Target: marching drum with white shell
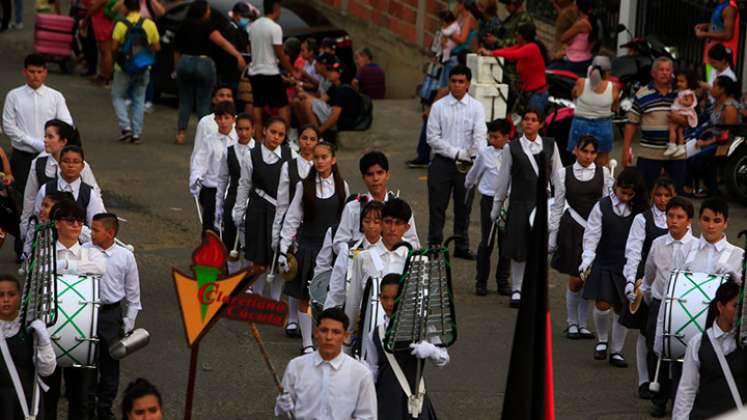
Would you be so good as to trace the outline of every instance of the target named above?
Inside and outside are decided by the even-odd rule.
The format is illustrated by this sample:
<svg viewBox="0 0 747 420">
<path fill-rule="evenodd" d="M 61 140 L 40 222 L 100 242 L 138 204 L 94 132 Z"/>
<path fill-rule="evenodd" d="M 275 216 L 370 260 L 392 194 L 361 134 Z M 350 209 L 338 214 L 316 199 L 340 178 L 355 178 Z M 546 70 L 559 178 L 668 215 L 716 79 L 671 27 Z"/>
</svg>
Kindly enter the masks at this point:
<svg viewBox="0 0 747 420">
<path fill-rule="evenodd" d="M 314 276 L 309 285 L 309 293 L 312 310 L 313 318 L 316 319 L 323 309 L 329 289 L 329 285 L 332 273 L 332 270 L 328 270 Z"/>
<path fill-rule="evenodd" d="M 705 331 L 708 308 L 719 286 L 729 280 L 728 274 L 712 274 L 682 271 L 675 270 L 671 273 L 667 289 L 667 293 L 661 308 L 664 314 L 662 359 L 666 361 L 676 360 L 681 361 L 685 355 L 687 344 L 691 338 Z"/>
<path fill-rule="evenodd" d="M 56 318 L 51 320 L 53 324 L 47 324 L 49 333 L 57 359 L 57 365 L 61 367 L 96 367 L 96 351 L 98 346 L 97 329 L 99 304 L 99 288 L 100 276 L 76 275 L 66 274 L 56 276 L 57 302 Z"/>
</svg>

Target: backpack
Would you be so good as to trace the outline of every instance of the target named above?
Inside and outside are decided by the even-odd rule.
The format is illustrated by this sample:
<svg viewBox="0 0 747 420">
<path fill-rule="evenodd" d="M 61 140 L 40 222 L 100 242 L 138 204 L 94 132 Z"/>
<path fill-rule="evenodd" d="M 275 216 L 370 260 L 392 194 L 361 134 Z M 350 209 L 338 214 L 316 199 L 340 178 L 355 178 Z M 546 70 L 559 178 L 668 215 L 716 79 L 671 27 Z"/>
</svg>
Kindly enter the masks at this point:
<svg viewBox="0 0 747 420">
<path fill-rule="evenodd" d="M 116 62 L 124 72 L 130 75 L 135 75 L 145 72 L 155 61 L 155 56 L 151 50 L 148 41 L 147 34 L 143 27 L 143 23 L 145 19 L 141 17 L 135 25 L 127 19 L 119 20 L 127 27 L 127 31 L 124 40 L 118 50 L 116 57 Z"/>
</svg>

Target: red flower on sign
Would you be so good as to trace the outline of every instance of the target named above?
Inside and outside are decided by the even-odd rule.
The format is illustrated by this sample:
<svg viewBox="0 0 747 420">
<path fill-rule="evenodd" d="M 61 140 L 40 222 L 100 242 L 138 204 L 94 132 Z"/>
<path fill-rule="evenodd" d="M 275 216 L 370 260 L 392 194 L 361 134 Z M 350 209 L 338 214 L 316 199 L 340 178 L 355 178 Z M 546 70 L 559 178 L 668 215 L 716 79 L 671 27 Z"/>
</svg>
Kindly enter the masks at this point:
<svg viewBox="0 0 747 420">
<path fill-rule="evenodd" d="M 192 259 L 195 266 L 212 267 L 222 270 L 225 264 L 226 258 L 226 251 L 224 246 L 217 235 L 203 235 L 203 242 L 193 253 Z"/>
</svg>

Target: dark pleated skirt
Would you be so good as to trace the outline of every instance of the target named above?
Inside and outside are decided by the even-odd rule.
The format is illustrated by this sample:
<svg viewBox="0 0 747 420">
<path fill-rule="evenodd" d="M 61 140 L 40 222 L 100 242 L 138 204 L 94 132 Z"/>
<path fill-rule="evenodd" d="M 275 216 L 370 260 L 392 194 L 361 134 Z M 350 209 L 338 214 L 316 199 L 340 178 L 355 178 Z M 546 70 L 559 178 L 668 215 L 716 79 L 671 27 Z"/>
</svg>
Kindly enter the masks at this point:
<svg viewBox="0 0 747 420">
<path fill-rule="evenodd" d="M 593 264 L 591 273 L 584 286 L 583 298 L 589 300 L 604 301 L 612 305 L 617 305 L 626 304 L 627 300 L 624 295 L 625 279 L 622 273 L 623 265 L 606 266 L 602 266 L 598 264 Z"/>
<path fill-rule="evenodd" d="M 299 244 L 296 256 L 298 267 L 298 274 L 294 280 L 286 283 L 284 287 L 284 292 L 289 296 L 299 299 L 309 299 L 309 294 L 308 287 L 309 283 L 313 277 L 314 269 L 317 256 L 320 251 L 323 244 L 323 236 L 320 241 L 312 240 L 307 240 L 302 238 Z"/>
<path fill-rule="evenodd" d="M 568 212 L 565 212 L 561 218 L 557 238 L 557 248 L 551 260 L 551 267 L 564 274 L 574 277 L 579 277 L 578 268 L 582 262 L 584 228 L 576 222 Z"/>
<path fill-rule="evenodd" d="M 624 305 L 624 308 L 619 318 L 619 323 L 624 326 L 630 329 L 636 329 L 641 331 L 645 330 L 647 323 L 649 309 L 645 301 L 642 300 L 635 314 L 631 314 L 629 308 L 629 302 Z"/>
<path fill-rule="evenodd" d="M 246 259 L 256 264 L 269 266 L 272 260 L 273 254 L 271 247 L 272 226 L 274 221 L 275 211 L 275 207 L 262 198 L 253 195 L 246 212 L 245 229 L 245 249 Z"/>
</svg>

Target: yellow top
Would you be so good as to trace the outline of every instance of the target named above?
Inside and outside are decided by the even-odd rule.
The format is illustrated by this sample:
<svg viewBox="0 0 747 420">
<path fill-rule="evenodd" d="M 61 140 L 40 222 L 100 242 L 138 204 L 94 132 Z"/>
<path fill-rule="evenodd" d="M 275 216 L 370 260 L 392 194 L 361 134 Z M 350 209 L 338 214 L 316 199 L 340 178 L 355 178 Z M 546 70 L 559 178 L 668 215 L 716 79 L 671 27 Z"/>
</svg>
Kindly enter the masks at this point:
<svg viewBox="0 0 747 420">
<path fill-rule="evenodd" d="M 142 27 L 146 33 L 149 45 L 153 45 L 159 41 L 159 34 L 155 23 L 150 19 L 144 19 Z M 115 25 L 113 30 L 112 39 L 120 44 L 124 42 L 128 28 L 123 22 L 119 21 Z M 126 18 L 130 23 L 136 24 L 141 17 L 141 15 L 137 12 L 129 12 Z"/>
</svg>

